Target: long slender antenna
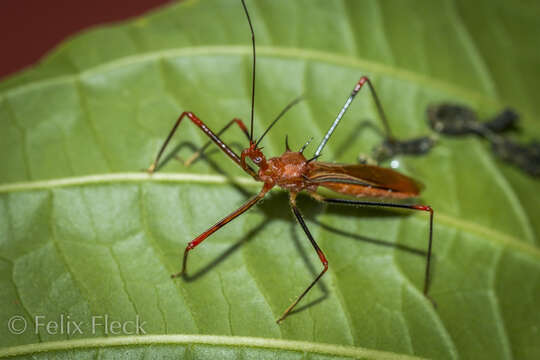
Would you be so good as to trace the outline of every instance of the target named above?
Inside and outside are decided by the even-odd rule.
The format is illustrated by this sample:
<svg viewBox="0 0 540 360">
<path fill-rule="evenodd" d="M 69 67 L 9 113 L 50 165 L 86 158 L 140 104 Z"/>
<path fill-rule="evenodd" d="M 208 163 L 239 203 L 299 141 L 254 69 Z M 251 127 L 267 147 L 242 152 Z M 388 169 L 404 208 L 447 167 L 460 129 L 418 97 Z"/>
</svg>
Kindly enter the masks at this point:
<svg viewBox="0 0 540 360">
<path fill-rule="evenodd" d="M 254 140 L 253 139 L 254 114 L 255 92 L 255 84 L 256 62 L 255 36 L 253 28 L 249 14 L 246 6 L 244 0 L 241 0 L 244 9 L 249 25 L 252 37 L 253 62 L 252 71 L 252 83 L 251 106 L 251 116 L 250 114 L 251 119 L 250 124 L 250 141 Z"/>
<path fill-rule="evenodd" d="M 264 137 L 280 118 L 291 108 L 298 103 L 303 99 L 303 95 L 300 96 L 296 98 L 287 105 L 286 106 L 278 115 L 272 122 L 257 141 L 256 143 L 256 147 L 258 146 L 261 141 Z"/>
</svg>

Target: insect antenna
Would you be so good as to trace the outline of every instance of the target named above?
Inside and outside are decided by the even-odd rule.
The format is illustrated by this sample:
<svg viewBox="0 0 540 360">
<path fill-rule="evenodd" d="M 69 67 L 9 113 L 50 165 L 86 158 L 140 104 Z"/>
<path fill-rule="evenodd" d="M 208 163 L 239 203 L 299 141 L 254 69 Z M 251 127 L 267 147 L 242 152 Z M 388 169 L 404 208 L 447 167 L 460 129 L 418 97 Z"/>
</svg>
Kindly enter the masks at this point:
<svg viewBox="0 0 540 360">
<path fill-rule="evenodd" d="M 299 152 L 301 153 L 305 152 L 304 151 L 311 142 L 313 139 L 313 137 L 312 137 L 300 148 Z M 320 154 L 316 154 L 317 158 L 319 155 Z"/>
<path fill-rule="evenodd" d="M 250 126 L 250 142 L 252 142 L 253 138 L 254 114 L 255 92 L 255 86 L 256 64 L 256 56 L 255 41 L 255 37 L 253 28 L 249 14 L 244 0 L 241 0 L 247 19 L 250 28 L 252 41 L 252 55 L 253 59 L 252 64 L 252 84 L 251 103 Z"/>
<path fill-rule="evenodd" d="M 256 148 L 258 145 L 264 137 L 280 118 L 291 108 L 302 100 L 303 100 L 303 95 L 300 95 L 300 96 L 296 98 L 287 105 L 285 107 L 272 122 L 257 141 L 256 144 Z"/>
</svg>

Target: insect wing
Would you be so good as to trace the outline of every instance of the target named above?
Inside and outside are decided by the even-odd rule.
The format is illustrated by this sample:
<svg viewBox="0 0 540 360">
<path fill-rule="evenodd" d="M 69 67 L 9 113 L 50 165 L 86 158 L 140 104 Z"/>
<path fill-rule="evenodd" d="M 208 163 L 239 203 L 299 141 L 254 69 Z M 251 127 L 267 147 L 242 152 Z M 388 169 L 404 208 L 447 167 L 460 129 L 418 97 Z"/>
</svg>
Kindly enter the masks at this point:
<svg viewBox="0 0 540 360">
<path fill-rule="evenodd" d="M 314 162 L 306 179 L 313 183 L 319 183 L 322 187 L 326 184 L 348 184 L 378 189 L 389 190 L 400 193 L 415 195 L 420 193 L 422 186 L 416 181 L 394 170 L 377 166 L 364 164 L 350 165 Z"/>
</svg>

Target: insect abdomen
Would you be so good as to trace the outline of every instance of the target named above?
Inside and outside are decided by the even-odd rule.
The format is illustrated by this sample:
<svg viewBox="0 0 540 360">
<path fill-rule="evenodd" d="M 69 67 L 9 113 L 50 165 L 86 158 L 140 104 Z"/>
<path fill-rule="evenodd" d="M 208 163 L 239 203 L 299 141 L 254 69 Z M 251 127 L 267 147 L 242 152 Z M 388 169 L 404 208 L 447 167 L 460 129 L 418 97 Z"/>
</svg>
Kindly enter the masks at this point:
<svg viewBox="0 0 540 360">
<path fill-rule="evenodd" d="M 331 190 L 339 193 L 356 197 L 386 197 L 402 199 L 405 198 L 412 198 L 418 196 L 418 193 L 410 192 L 401 192 L 386 188 L 362 185 L 354 184 L 350 184 L 331 182 L 325 182 L 325 183 L 318 184 L 327 188 Z"/>
</svg>

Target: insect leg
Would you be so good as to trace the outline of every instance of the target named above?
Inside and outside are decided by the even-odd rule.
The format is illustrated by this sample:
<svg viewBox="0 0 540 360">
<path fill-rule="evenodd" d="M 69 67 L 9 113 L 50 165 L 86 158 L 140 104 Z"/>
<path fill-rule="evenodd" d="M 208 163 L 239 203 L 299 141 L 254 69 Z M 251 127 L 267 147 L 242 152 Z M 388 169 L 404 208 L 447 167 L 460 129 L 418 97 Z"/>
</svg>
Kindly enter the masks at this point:
<svg viewBox="0 0 540 360">
<path fill-rule="evenodd" d="M 429 136 L 424 136 L 408 140 L 398 140 L 392 133 L 381 103 L 374 87 L 368 77 L 362 76 L 349 96 L 344 105 L 316 150 L 315 156 L 320 155 L 324 147 L 357 94 L 365 84 L 367 84 L 376 106 L 379 117 L 383 123 L 384 131 L 386 135 L 383 143 L 375 148 L 373 156 L 377 162 L 384 160 L 399 154 L 409 154 L 418 155 L 426 153 L 434 146 L 436 138 Z"/>
<path fill-rule="evenodd" d="M 296 205 L 295 200 L 295 194 L 291 193 L 290 202 L 291 208 L 298 221 L 311 243 L 318 255 L 320 260 L 324 267 L 322 271 L 289 307 L 288 307 L 277 321 L 279 323 L 284 320 L 293 309 L 300 301 L 310 290 L 315 284 L 324 274 L 328 268 L 328 262 L 324 254 L 314 239 L 305 223 L 301 214 Z"/>
<path fill-rule="evenodd" d="M 231 221 L 245 212 L 249 209 L 265 196 L 265 195 L 272 187 L 265 184 L 263 188 L 260 193 L 253 197 L 239 208 L 220 221 L 197 237 L 195 239 L 188 243 L 184 252 L 183 259 L 182 268 L 180 272 L 176 274 L 171 275 L 171 278 L 182 276 L 186 274 L 187 262 L 189 252 L 202 242 L 212 234 Z"/>
<path fill-rule="evenodd" d="M 315 152 L 315 156 L 319 155 L 326 144 L 347 110 L 352 102 L 356 95 L 366 83 L 367 83 L 377 108 L 377 110 L 382 121 L 388 139 L 394 139 L 392 134 L 381 103 L 373 86 L 371 82 L 368 77 L 364 76 L 360 78 L 360 79 L 353 89 L 347 100 L 329 129 Z"/>
<path fill-rule="evenodd" d="M 236 124 L 243 132 L 249 141 L 249 133 L 245 125 L 242 120 L 238 118 L 234 118 L 229 122 L 216 134 L 219 138 L 231 125 Z M 185 166 L 189 166 L 198 158 L 199 158 L 206 149 L 211 143 L 213 141 L 209 140 L 188 159 L 184 163 Z"/>
<path fill-rule="evenodd" d="M 160 149 L 154 161 L 147 170 L 149 173 L 153 173 L 156 168 L 160 158 L 170 140 L 174 134 L 180 123 L 185 116 L 186 116 L 206 134 L 213 142 L 217 144 L 219 148 L 237 164 L 242 167 L 240 157 L 228 146 L 200 120 L 197 116 L 190 112 L 183 112 L 179 117 Z M 244 170 L 253 177 L 257 176 L 255 171 L 251 167 L 247 166 Z"/>
<path fill-rule="evenodd" d="M 315 193 L 312 196 L 316 199 L 323 202 L 330 203 L 363 206 L 373 206 L 382 207 L 401 208 L 413 210 L 426 211 L 430 213 L 429 222 L 429 226 L 428 249 L 426 257 L 426 263 L 423 294 L 435 305 L 434 301 L 428 296 L 428 291 L 430 280 L 430 266 L 432 250 L 433 226 L 434 211 L 430 206 L 424 205 L 417 205 L 401 204 L 378 202 L 363 201 L 344 199 L 335 199 L 327 198 Z"/>
</svg>

